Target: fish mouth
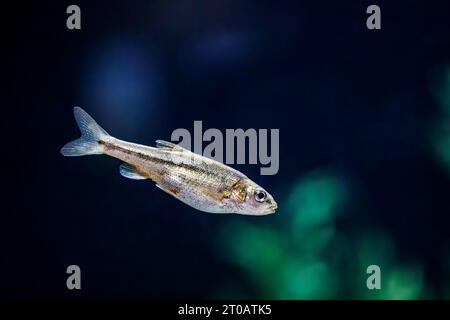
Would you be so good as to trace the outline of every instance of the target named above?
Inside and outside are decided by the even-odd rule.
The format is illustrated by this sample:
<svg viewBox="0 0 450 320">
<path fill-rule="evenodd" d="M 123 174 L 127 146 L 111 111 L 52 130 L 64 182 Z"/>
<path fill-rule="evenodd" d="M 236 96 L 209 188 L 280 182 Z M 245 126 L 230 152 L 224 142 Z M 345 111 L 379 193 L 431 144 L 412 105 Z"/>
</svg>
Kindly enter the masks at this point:
<svg viewBox="0 0 450 320">
<path fill-rule="evenodd" d="M 277 208 L 278 208 L 276 203 L 274 203 L 270 205 L 269 209 L 265 212 L 263 213 L 266 214 L 271 214 L 275 213 Z"/>
</svg>

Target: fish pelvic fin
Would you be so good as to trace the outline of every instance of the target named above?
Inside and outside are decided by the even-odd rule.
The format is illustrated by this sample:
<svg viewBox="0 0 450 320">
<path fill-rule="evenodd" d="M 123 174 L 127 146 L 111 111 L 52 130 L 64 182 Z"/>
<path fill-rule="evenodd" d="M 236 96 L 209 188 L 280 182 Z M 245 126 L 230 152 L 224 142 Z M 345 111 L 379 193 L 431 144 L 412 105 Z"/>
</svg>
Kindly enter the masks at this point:
<svg viewBox="0 0 450 320">
<path fill-rule="evenodd" d="M 81 133 L 81 137 L 64 145 L 60 151 L 63 156 L 80 156 L 98 154 L 102 154 L 103 152 L 102 146 L 100 142 L 111 136 L 100 126 L 99 126 L 91 116 L 80 107 L 74 107 L 74 116 Z"/>
<path fill-rule="evenodd" d="M 125 163 L 124 163 L 120 165 L 120 174 L 125 177 L 131 179 L 138 180 L 142 180 L 147 179 L 147 178 L 137 171 L 135 167 L 129 164 Z"/>
</svg>

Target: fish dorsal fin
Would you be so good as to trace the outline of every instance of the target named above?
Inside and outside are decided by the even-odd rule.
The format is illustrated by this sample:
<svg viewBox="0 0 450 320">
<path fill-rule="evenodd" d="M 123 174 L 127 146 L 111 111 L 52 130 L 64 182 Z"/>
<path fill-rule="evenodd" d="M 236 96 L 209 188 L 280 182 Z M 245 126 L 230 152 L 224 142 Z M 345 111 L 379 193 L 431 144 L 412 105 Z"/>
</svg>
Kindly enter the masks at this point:
<svg viewBox="0 0 450 320">
<path fill-rule="evenodd" d="M 170 142 L 162 140 L 156 140 L 156 147 L 164 150 L 183 151 L 188 151 L 188 150 L 180 146 Z"/>
<path fill-rule="evenodd" d="M 138 173 L 134 167 L 126 163 L 124 163 L 120 165 L 120 174 L 125 177 L 130 179 L 139 180 L 143 180 L 148 178 L 144 176 L 143 176 L 139 173 Z"/>
</svg>

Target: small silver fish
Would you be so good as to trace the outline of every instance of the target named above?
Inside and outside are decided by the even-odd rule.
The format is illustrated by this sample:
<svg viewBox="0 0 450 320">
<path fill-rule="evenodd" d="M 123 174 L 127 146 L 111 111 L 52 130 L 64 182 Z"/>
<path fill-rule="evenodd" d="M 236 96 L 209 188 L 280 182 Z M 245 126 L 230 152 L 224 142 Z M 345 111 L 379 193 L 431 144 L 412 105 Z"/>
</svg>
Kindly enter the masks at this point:
<svg viewBox="0 0 450 320">
<path fill-rule="evenodd" d="M 80 156 L 98 154 L 105 154 L 119 159 L 124 162 L 120 167 L 120 174 L 125 177 L 138 180 L 149 179 L 155 182 L 158 187 L 181 201 L 198 210 L 213 213 L 234 213 L 248 215 L 265 215 L 274 213 L 278 206 L 270 194 L 243 174 L 221 163 L 194 153 L 170 142 L 160 140 L 156 140 L 157 148 L 132 143 L 114 138 L 98 125 L 92 117 L 79 107 L 74 107 L 74 115 L 82 135 L 79 139 L 68 143 L 60 150 L 63 156 Z"/>
</svg>

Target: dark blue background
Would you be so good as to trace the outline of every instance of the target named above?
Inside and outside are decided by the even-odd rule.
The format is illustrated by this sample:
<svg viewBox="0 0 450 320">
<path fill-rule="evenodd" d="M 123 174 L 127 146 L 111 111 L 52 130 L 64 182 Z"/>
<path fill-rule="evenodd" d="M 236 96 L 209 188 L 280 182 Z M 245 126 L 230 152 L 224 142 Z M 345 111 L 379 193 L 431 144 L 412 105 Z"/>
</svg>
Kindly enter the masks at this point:
<svg viewBox="0 0 450 320">
<path fill-rule="evenodd" d="M 280 128 L 280 170 L 276 176 L 259 176 L 259 166 L 234 165 L 267 189 L 278 199 L 297 178 L 318 168 L 331 167 L 353 181 L 352 199 L 362 210 L 336 224 L 342 233 L 352 233 L 367 227 L 381 227 L 395 239 L 400 259 L 423 261 L 425 282 L 441 298 L 447 280 L 441 252 L 450 245 L 448 230 L 450 220 L 450 176 L 434 157 L 430 141 L 430 129 L 443 113 L 433 97 L 433 89 L 450 57 L 449 8 L 444 1 L 402 1 L 376 2 L 382 7 L 382 30 L 370 31 L 366 28 L 366 8 L 371 2 L 357 1 L 76 1 L 82 12 L 82 30 L 69 32 L 66 27 L 68 1 L 17 3 L 9 9 L 4 44 L 8 52 L 6 97 L 3 101 L 2 126 L 6 130 L 2 137 L 3 182 L 0 242 L 0 298 L 210 298 L 219 280 L 230 276 L 253 292 L 244 272 L 223 260 L 216 243 L 217 232 L 225 222 L 244 220 L 251 224 L 271 224 L 284 219 L 282 214 L 260 218 L 204 214 L 196 211 L 156 189 L 152 183 L 125 179 L 118 174 L 119 161 L 105 157 L 63 158 L 59 152 L 61 145 L 79 136 L 72 114 L 74 104 L 83 107 L 110 133 L 124 140 L 150 145 L 157 139 L 169 140 L 172 130 L 181 127 L 192 130 L 194 120 L 202 120 L 205 128 Z M 65 268 L 75 263 L 82 268 L 82 291 L 67 291 Z M 339 297 L 353 297 L 345 289 Z"/>
</svg>

